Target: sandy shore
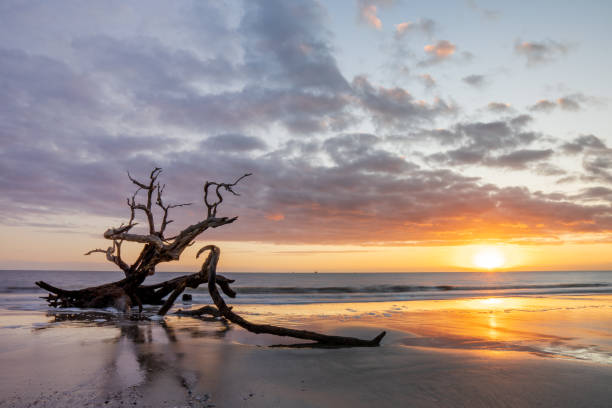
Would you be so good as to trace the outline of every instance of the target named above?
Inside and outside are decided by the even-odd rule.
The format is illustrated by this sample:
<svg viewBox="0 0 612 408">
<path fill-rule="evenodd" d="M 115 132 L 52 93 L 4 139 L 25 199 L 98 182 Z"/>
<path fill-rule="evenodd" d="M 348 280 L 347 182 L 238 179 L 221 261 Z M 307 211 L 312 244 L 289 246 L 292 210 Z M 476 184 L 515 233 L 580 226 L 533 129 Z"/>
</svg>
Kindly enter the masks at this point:
<svg viewBox="0 0 612 408">
<path fill-rule="evenodd" d="M 296 342 L 265 335 L 254 335 L 222 322 L 170 316 L 163 321 L 136 321 L 109 314 L 93 314 L 88 317 L 67 313 L 52 314 L 5 310 L 0 312 L 0 407 L 46 406 L 51 407 L 137 406 L 156 407 L 371 407 L 608 407 L 612 398 L 612 296 L 576 297 L 476 299 L 470 300 L 288 306 L 237 306 L 250 319 L 324 331 L 328 333 L 372 337 L 382 328 L 389 332 L 380 348 L 344 349 L 281 348 L 268 345 Z"/>
</svg>

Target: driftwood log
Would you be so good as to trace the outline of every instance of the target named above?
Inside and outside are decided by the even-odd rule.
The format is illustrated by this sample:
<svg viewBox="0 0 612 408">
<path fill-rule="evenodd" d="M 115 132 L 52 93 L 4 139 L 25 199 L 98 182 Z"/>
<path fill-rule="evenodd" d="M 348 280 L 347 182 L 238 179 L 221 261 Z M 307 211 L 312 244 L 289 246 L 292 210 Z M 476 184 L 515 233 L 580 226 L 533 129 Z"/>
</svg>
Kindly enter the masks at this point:
<svg viewBox="0 0 612 408">
<path fill-rule="evenodd" d="M 124 272 L 125 277 L 120 280 L 102 285 L 76 290 L 62 289 L 42 281 L 36 282 L 39 287 L 50 292 L 44 299 L 53 307 L 101 308 L 112 307 L 127 312 L 137 306 L 140 314 L 143 304 L 161 305 L 157 315 L 165 315 L 171 308 L 176 300 L 186 288 L 196 288 L 205 282 L 215 306 L 205 306 L 193 312 L 178 311 L 183 315 L 195 315 L 208 314 L 225 319 L 255 333 L 265 333 L 313 341 L 316 345 L 354 347 L 367 347 L 378 346 L 385 333 L 381 333 L 372 340 L 365 340 L 349 337 L 324 335 L 319 333 L 270 325 L 251 323 L 232 311 L 219 292 L 218 288 L 231 299 L 237 295 L 230 285 L 234 281 L 216 273 L 221 249 L 213 245 L 204 246 L 197 255 L 210 251 L 199 272 L 175 278 L 161 283 L 150 285 L 143 285 L 148 276 L 153 275 L 158 264 L 178 260 L 185 249 L 193 244 L 196 238 L 206 230 L 233 223 L 238 217 L 217 217 L 218 206 L 223 202 L 223 193 L 228 192 L 235 195 L 234 186 L 251 174 L 245 174 L 232 183 L 205 182 L 204 187 L 204 203 L 206 207 L 206 218 L 181 230 L 178 234 L 170 237 L 165 236 L 167 226 L 174 221 L 168 218 L 171 209 L 191 205 L 191 203 L 168 204 L 162 199 L 165 186 L 157 182 L 162 168 L 156 168 L 150 173 L 148 182 L 137 181 L 128 172 L 128 178 L 136 187 L 135 193 L 127 199 L 130 215 L 128 222 L 116 228 L 110 228 L 102 235 L 113 244 L 106 249 L 94 249 L 85 254 L 101 253 Z M 140 243 L 144 245 L 135 261 L 129 265 L 123 258 L 121 252 L 124 242 Z M 131 232 L 137 224 L 137 212 L 146 220 L 145 231 L 140 233 Z M 158 224 L 155 215 L 162 215 Z M 144 194 L 144 202 L 137 201 Z"/>
</svg>

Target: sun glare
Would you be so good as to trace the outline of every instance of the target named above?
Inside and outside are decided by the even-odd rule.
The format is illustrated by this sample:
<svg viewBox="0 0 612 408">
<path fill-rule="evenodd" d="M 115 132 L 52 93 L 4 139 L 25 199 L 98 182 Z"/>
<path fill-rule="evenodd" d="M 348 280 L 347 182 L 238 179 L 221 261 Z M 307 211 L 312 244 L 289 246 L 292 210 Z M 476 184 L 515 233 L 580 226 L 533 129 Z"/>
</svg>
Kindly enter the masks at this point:
<svg viewBox="0 0 612 408">
<path fill-rule="evenodd" d="M 500 250 L 496 248 L 484 248 L 476 253 L 473 258 L 473 264 L 477 267 L 482 269 L 493 270 L 502 267 L 506 262 L 504 254 Z"/>
</svg>

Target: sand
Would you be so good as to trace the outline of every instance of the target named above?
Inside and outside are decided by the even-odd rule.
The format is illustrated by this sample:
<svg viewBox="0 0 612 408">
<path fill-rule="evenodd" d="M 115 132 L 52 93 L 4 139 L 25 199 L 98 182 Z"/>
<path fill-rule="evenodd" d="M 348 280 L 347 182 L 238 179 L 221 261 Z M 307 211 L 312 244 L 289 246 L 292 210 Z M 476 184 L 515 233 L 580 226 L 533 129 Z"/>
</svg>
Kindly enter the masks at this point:
<svg viewBox="0 0 612 408">
<path fill-rule="evenodd" d="M 253 334 L 223 322 L 171 316 L 162 321 L 138 321 L 107 313 L 78 314 L 5 311 L 0 312 L 0 407 L 129 407 L 432 407 L 609 407 L 612 400 L 612 296 L 572 297 L 518 298 L 352 304 L 285 306 L 236 306 L 249 319 L 320 330 L 330 333 L 372 337 L 382 328 L 389 331 L 380 348 L 337 349 L 268 347 L 277 343 L 294 344 L 293 340 Z"/>
</svg>

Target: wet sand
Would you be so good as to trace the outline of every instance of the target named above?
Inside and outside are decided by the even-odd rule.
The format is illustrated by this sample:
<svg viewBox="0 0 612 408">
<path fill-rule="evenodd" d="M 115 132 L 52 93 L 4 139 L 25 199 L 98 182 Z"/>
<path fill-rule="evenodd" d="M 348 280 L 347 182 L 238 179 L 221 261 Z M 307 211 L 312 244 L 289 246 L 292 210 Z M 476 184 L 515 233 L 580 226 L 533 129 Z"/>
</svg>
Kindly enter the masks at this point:
<svg viewBox="0 0 612 408">
<path fill-rule="evenodd" d="M 389 331 L 380 348 L 337 349 L 268 347 L 275 344 L 296 344 L 294 340 L 250 333 L 221 321 L 169 316 L 164 321 L 138 321 L 107 313 L 47 313 L 0 310 L 0 407 L 46 406 L 51 407 L 137 406 L 160 407 L 190 406 L 195 407 L 407 407 L 608 407 L 612 397 L 612 295 L 539 298 L 499 298 L 459 300 L 281 306 L 240 305 L 235 308 L 249 319 L 346 335 L 373 337 L 381 330 Z"/>
</svg>

